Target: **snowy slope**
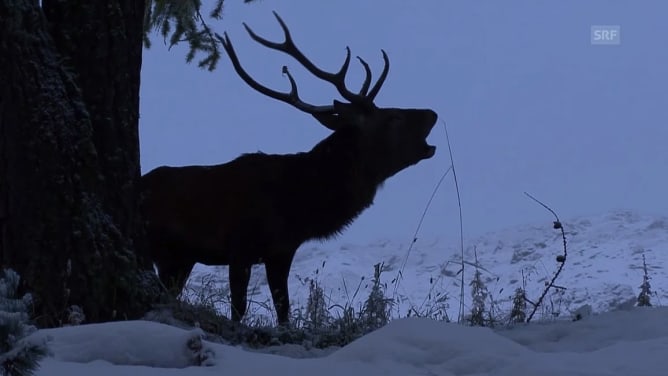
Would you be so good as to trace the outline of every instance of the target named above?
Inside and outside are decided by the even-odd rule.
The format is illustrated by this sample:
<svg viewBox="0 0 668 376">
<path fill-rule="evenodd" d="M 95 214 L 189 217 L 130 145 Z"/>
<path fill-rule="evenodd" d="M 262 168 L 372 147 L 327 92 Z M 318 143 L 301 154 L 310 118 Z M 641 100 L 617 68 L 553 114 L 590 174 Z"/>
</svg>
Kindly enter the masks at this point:
<svg viewBox="0 0 668 376">
<path fill-rule="evenodd" d="M 583 376 L 622 375 L 664 376 L 668 367 L 668 310 L 664 308 L 636 308 L 631 310 L 612 312 L 575 322 L 557 322 L 516 327 L 510 330 L 493 330 L 419 318 L 400 319 L 324 357 L 300 359 L 246 351 L 240 348 L 200 341 L 198 331 L 188 331 L 152 322 L 138 321 L 86 325 L 38 331 L 30 337 L 31 341 L 47 341 L 53 354 L 42 362 L 36 376 L 109 375 L 147 376 L 154 375 L 316 375 L 386 375 L 390 376 L 423 375 L 457 375 L 498 376 L 535 375 L 552 376 L 575 375 Z M 193 365 L 197 359 L 205 359 L 202 366 Z"/>
<path fill-rule="evenodd" d="M 364 245 L 343 244 L 339 242 L 305 244 L 297 253 L 290 277 L 290 292 L 293 309 L 306 305 L 308 289 L 305 279 L 314 278 L 324 287 L 332 305 L 349 303 L 358 306 L 367 295 L 374 264 L 384 262 L 386 269 L 381 280 L 387 284 L 387 294 L 397 298 L 396 316 L 405 316 L 411 306 L 423 314 L 436 304 L 436 294 L 447 294 L 448 315 L 457 319 L 460 291 L 460 253 L 457 239 L 418 240 L 409 251 L 411 238 L 404 242 L 387 240 Z M 645 255 L 654 293 L 653 303 L 668 302 L 668 280 L 665 269 L 668 259 L 668 217 L 646 215 L 624 210 L 617 210 L 606 214 L 579 218 L 562 218 L 568 241 L 568 256 L 564 270 L 555 284 L 563 287 L 560 294 L 548 296 L 546 314 L 570 317 L 570 312 L 586 304 L 590 304 L 595 312 L 605 311 L 629 304 L 638 294 L 643 275 L 641 256 Z M 556 256 L 563 253 L 561 233 L 552 228 L 552 219 L 547 213 L 545 222 L 526 225 L 465 240 L 465 261 L 475 264 L 475 251 L 489 290 L 502 312 L 510 309 L 508 301 L 514 290 L 525 281 L 529 299 L 536 299 L 557 267 Z M 192 296 L 203 284 L 215 290 L 201 295 L 220 293 L 223 300 L 227 294 L 227 268 L 197 265 L 189 282 Z M 271 305 L 263 267 L 257 265 L 254 269 L 250 285 L 251 312 L 255 314 L 273 314 L 265 308 Z M 470 304 L 469 284 L 474 268 L 467 264 L 465 271 L 465 306 Z M 398 287 L 392 283 L 404 262 L 403 277 Z M 363 277 L 360 291 L 353 299 L 353 293 Z M 220 308 L 225 311 L 230 308 L 224 302 Z"/>
</svg>

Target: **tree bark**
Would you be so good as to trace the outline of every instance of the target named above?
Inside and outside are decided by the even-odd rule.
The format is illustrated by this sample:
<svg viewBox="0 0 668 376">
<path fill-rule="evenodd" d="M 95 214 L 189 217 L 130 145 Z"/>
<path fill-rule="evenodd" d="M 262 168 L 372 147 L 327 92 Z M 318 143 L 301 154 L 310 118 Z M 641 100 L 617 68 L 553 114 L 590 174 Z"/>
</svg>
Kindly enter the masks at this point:
<svg viewBox="0 0 668 376">
<path fill-rule="evenodd" d="M 159 285 L 143 252 L 142 237 L 135 183 L 139 177 L 138 115 L 142 33 L 143 1 L 124 0 L 99 2 L 43 0 L 43 11 L 36 0 L 0 0 L 0 253 L 2 266 L 14 268 L 21 275 L 25 289 L 33 293 L 38 326 L 56 326 L 66 322 L 70 307 L 76 305 L 82 308 L 88 322 L 140 317 L 160 294 Z"/>
<path fill-rule="evenodd" d="M 138 126 L 140 73 L 141 69 L 144 1 L 129 0 L 113 1 L 81 1 L 43 0 L 43 7 L 56 48 L 76 74 L 76 79 L 89 113 L 93 132 L 93 142 L 98 153 L 98 159 L 106 188 L 99 195 L 125 239 L 132 239 L 139 223 L 136 216 L 137 200 L 134 187 L 140 176 Z"/>
</svg>

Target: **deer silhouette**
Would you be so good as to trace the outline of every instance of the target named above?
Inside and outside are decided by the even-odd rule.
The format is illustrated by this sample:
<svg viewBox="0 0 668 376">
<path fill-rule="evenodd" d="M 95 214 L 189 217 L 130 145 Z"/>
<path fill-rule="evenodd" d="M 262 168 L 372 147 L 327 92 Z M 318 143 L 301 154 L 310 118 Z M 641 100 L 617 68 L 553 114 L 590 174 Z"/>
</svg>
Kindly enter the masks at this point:
<svg viewBox="0 0 668 376">
<path fill-rule="evenodd" d="M 253 89 L 274 99 L 285 102 L 310 115 L 333 132 L 307 152 L 282 155 L 255 153 L 244 154 L 227 163 L 209 166 L 159 167 L 141 177 L 142 205 L 151 256 L 163 284 L 181 291 L 195 263 L 210 265 L 229 265 L 229 279 L 232 319 L 239 322 L 245 314 L 247 302 L 247 289 L 252 265 L 263 262 L 279 325 L 289 325 L 290 310 L 288 288 L 288 278 L 294 255 L 301 244 L 311 239 L 327 239 L 338 235 L 372 204 L 375 194 L 384 181 L 406 168 L 434 155 L 436 148 L 425 141 L 437 119 L 437 114 L 429 109 L 379 108 L 373 103 L 389 72 L 389 58 L 381 49 L 385 67 L 376 83 L 371 87 L 371 71 L 366 61 L 357 57 L 367 74 L 359 92 L 353 93 L 346 87 L 345 79 L 350 61 L 350 48 L 341 69 L 335 74 L 321 70 L 297 48 L 284 21 L 274 12 L 286 38 L 281 44 L 264 39 L 243 24 L 251 38 L 267 48 L 284 52 L 292 57 L 314 76 L 333 85 L 346 102 L 334 100 L 331 105 L 314 105 L 303 102 L 298 95 L 297 85 L 287 68 L 282 68 L 291 86 L 290 92 L 277 92 L 258 83 L 243 68 L 227 34 L 217 37 L 225 49 L 237 74 Z"/>
</svg>

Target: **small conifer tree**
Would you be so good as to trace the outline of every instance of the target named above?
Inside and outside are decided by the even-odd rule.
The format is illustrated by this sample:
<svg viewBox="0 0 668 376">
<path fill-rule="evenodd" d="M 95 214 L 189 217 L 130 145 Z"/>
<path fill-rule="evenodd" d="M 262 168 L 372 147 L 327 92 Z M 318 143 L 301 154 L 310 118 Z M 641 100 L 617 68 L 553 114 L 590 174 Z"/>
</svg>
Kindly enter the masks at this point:
<svg viewBox="0 0 668 376">
<path fill-rule="evenodd" d="M 527 306 L 526 301 L 526 293 L 524 289 L 518 286 L 515 291 L 512 302 L 512 307 L 510 315 L 510 323 L 523 323 L 526 319 L 526 310 Z"/>
<path fill-rule="evenodd" d="M 637 306 L 643 306 L 648 307 L 652 306 L 650 301 L 651 291 L 651 286 L 649 281 L 650 277 L 649 278 L 648 270 L 645 258 L 643 254 L 643 269 L 644 271 L 643 282 L 640 287 L 641 291 L 638 296 L 637 301 Z"/>
<path fill-rule="evenodd" d="M 0 370 L 3 376 L 32 376 L 39 366 L 38 362 L 46 355 L 47 349 L 43 344 L 26 342 L 24 338 L 37 329 L 28 323 L 28 309 L 31 304 L 31 296 L 27 294 L 20 298 L 16 297 L 20 279 L 19 275 L 11 269 L 4 269 L 0 278 Z"/>
<path fill-rule="evenodd" d="M 482 274 L 477 266 L 474 275 L 474 276 L 470 283 L 472 300 L 471 314 L 469 321 L 472 326 L 485 326 L 486 301 L 488 296 L 488 292 L 484 282 L 482 279 Z"/>
</svg>

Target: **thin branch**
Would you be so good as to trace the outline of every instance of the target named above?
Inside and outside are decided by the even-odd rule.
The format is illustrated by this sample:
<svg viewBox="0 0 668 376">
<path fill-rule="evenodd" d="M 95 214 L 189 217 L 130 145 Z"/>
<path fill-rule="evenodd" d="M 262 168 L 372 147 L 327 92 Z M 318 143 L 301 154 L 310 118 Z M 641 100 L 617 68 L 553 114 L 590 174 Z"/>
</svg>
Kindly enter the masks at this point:
<svg viewBox="0 0 668 376">
<path fill-rule="evenodd" d="M 400 280 L 403 276 L 403 271 L 407 263 L 408 258 L 411 251 L 418 238 L 418 234 L 422 226 L 424 219 L 431 204 L 440 186 L 448 174 L 452 169 L 452 164 L 442 175 L 435 187 L 427 203 L 419 220 L 410 245 L 406 253 L 405 257 L 394 281 L 394 288 L 393 297 L 396 298 L 398 287 Z"/>
<path fill-rule="evenodd" d="M 463 228 L 463 220 L 461 200 L 460 191 L 458 183 L 452 150 L 446 123 L 444 120 L 442 122 L 445 132 L 453 173 L 457 197 L 459 214 L 461 259 L 462 263 L 461 276 L 460 306 L 458 316 L 458 323 L 463 319 L 465 310 L 464 301 L 464 287 L 465 283 L 464 276 L 464 251 Z"/>
<path fill-rule="evenodd" d="M 547 294 L 551 288 L 563 288 L 563 287 L 555 285 L 556 280 L 562 271 L 564 267 L 567 257 L 567 240 L 565 235 L 565 231 L 562 224 L 554 210 L 553 210 L 545 204 L 528 193 L 524 192 L 525 195 L 542 206 L 550 212 L 552 213 L 556 220 L 553 224 L 553 228 L 561 231 L 563 243 L 563 255 L 558 256 L 557 259 L 560 265 L 549 283 L 546 287 L 536 303 L 531 305 L 535 306 L 525 322 L 529 323 L 542 303 Z"/>
<path fill-rule="evenodd" d="M 445 121 L 442 121 L 446 134 L 446 139 L 448 146 L 451 162 L 451 164 L 448 168 L 442 175 L 434 189 L 423 211 L 404 259 L 395 279 L 393 281 L 394 285 L 393 298 L 397 299 L 397 293 L 400 281 L 403 277 L 403 271 L 407 263 L 408 258 L 411 251 L 418 238 L 417 236 L 421 227 L 427 212 L 437 192 L 448 173 L 452 170 L 454 176 L 454 163 Z M 464 263 L 463 250 L 463 235 L 462 218 L 461 201 L 459 191 L 458 182 L 455 174 L 454 178 L 457 194 L 459 206 L 460 232 L 460 236 L 462 251 L 462 287 L 463 285 L 463 267 Z M 460 316 L 458 320 L 461 320 L 464 311 L 463 302 L 463 286 L 462 289 L 462 297 L 460 305 Z"/>
<path fill-rule="evenodd" d="M 524 192 L 524 194 L 540 205 L 544 207 L 547 210 L 552 213 L 555 218 L 558 223 L 559 221 L 559 219 L 557 215 L 552 209 L 542 202 L 530 194 L 526 192 Z"/>
</svg>

